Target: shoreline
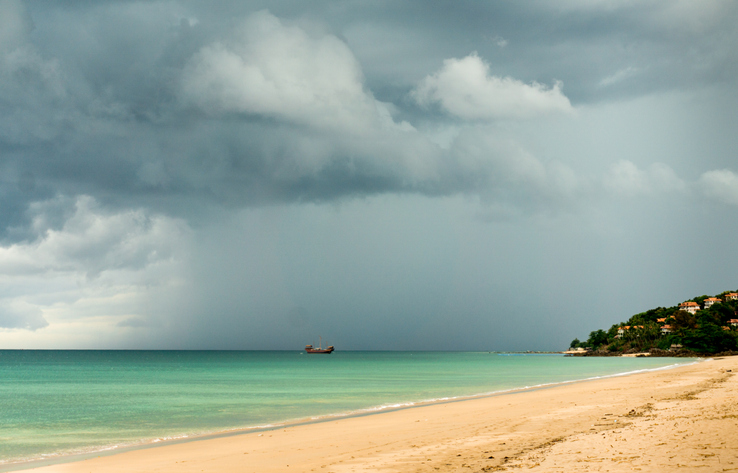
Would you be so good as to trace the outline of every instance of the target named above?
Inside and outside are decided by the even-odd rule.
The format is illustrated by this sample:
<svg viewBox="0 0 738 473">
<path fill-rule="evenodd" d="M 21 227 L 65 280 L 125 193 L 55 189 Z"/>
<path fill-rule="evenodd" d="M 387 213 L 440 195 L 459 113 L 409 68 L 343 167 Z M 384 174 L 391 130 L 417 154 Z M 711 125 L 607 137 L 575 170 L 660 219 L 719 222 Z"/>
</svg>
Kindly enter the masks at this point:
<svg viewBox="0 0 738 473">
<path fill-rule="evenodd" d="M 365 449 L 372 444 L 380 425 L 378 438 L 394 439 L 384 448 L 369 456 L 370 460 L 398 454 L 397 448 L 410 441 L 435 445 L 435 449 L 452 449 L 472 431 L 481 427 L 480 420 L 499 425 L 497 436 L 516 432 L 514 418 L 533 420 L 543 413 L 550 417 L 552 408 L 561 404 L 577 404 L 589 399 L 591 409 L 604 409 L 604 415 L 616 409 L 613 403 L 622 404 L 624 399 L 597 399 L 596 408 L 591 405 L 593 394 L 602 390 L 619 391 L 626 389 L 642 397 L 657 391 L 659 382 L 673 382 L 687 375 L 702 382 L 706 372 L 727 363 L 734 372 L 738 358 L 700 361 L 667 369 L 659 368 L 637 373 L 609 375 L 605 378 L 572 381 L 462 399 L 449 400 L 345 416 L 311 420 L 299 424 L 277 425 L 257 430 L 240 430 L 201 437 L 180 439 L 113 451 L 93 454 L 85 459 L 68 459 L 62 464 L 56 458 L 51 465 L 9 464 L 1 471 L 73 472 L 90 471 L 151 471 L 149 465 L 158 464 L 157 471 L 202 471 L 188 467 L 214 462 L 222 465 L 214 470 L 209 468 L 204 471 L 283 471 L 287 463 L 281 466 L 275 464 L 285 441 L 292 444 L 295 452 L 304 452 L 303 458 L 294 458 L 291 471 L 311 471 L 303 466 L 318 463 L 337 466 L 347 461 L 346 455 L 360 446 Z M 419 432 L 413 432 L 419 425 L 440 416 L 429 433 L 427 425 Z M 332 443 L 338 452 L 325 452 L 325 442 Z M 234 454 L 250 455 L 248 463 L 243 465 L 243 459 Z M 522 446 L 519 440 L 510 444 L 513 450 Z M 580 424 L 582 419 L 568 418 L 569 423 Z M 400 449 L 400 456 L 408 454 L 406 446 Z M 653 390 L 647 387 L 659 380 Z M 565 419 L 552 419 L 558 425 Z M 548 441 L 562 436 L 545 437 Z M 258 469 L 249 470 L 250 466 L 259 465 Z M 478 414 L 481 407 L 484 414 L 481 418 Z M 446 416 L 451 412 L 455 413 L 451 419 Z M 461 458 L 467 449 L 461 448 Z M 190 464 L 185 469 L 182 461 Z M 449 431 L 458 433 L 449 437 Z M 337 431 L 341 440 L 335 438 Z M 279 440 L 270 444 L 272 438 Z"/>
<path fill-rule="evenodd" d="M 101 434 L 87 443 L 60 442 L 47 430 L 35 436 L 36 444 L 50 447 L 41 451 L 20 455 L 21 449 L 12 448 L 12 442 L 0 448 L 5 455 L 0 471 L 10 471 L 79 460 L 144 448 L 279 428 L 287 426 L 386 412 L 402 408 L 476 398 L 546 386 L 627 374 L 636 371 L 659 369 L 695 360 L 657 360 L 638 362 L 568 360 L 560 354 L 467 352 L 457 354 L 464 360 L 460 365 L 452 362 L 457 355 L 440 353 L 440 366 L 460 366 L 467 373 L 456 379 L 437 370 L 439 353 L 435 352 L 419 361 L 411 354 L 399 357 L 409 378 L 428 376 L 438 372 L 442 377 L 434 379 L 434 389 L 420 390 L 391 389 L 374 402 L 369 395 L 363 402 L 354 402 L 334 405 L 329 401 L 340 396 L 327 393 L 327 403 L 317 397 L 312 400 L 314 407 L 291 412 L 298 415 L 286 416 L 278 409 L 271 408 L 271 416 L 262 415 L 252 416 L 255 422 L 229 422 L 209 428 L 206 422 L 201 429 L 170 428 L 167 417 L 153 418 L 157 429 L 141 429 L 142 435 L 129 435 L 131 422 L 118 423 L 118 419 L 127 419 L 128 409 L 113 408 L 107 426 L 100 429 Z M 62 435 L 95 431 L 95 424 L 82 422 L 62 431 Z M 352 377 L 333 376 L 334 393 L 341 393 L 347 386 L 343 380 Z M 113 350 L 104 360 L 125 361 L 129 355 Z M 512 370 L 498 378 L 499 366 L 521 366 L 523 370 Z M 478 379 L 469 384 L 476 386 L 473 390 L 453 388 L 466 384 L 461 378 Z M 72 407 L 84 417 L 88 408 L 95 404 L 80 404 Z M 370 394 L 381 392 L 364 383 Z M 343 362 L 344 370 L 332 368 L 331 373 L 343 373 L 347 364 Z M 81 383 L 80 396 L 87 396 L 87 391 Z M 380 357 L 373 366 L 383 370 Z M 168 355 L 162 358 L 164 362 L 172 361 L 172 357 Z M 77 361 L 67 353 L 65 360 Z M 420 369 L 406 371 L 419 363 Z M 299 365 L 298 376 L 303 372 L 304 365 Z M 128 402 L 129 408 L 135 409 L 137 404 Z M 9 440 L 15 435 L 6 429 Z M 554 368 L 541 370 L 540 366 L 550 366 Z M 213 405 L 206 404 L 211 414 Z M 139 422 L 148 422 L 147 418 L 141 418 Z M 173 358 L 179 362 L 181 354 Z M 393 352 L 390 359 L 398 358 Z M 233 398 L 234 402 L 240 402 L 240 398 Z M 432 369 L 427 366 L 430 361 L 433 365 Z M 43 383 L 44 379 L 39 377 L 38 382 Z M 66 403 L 58 407 L 70 407 Z M 83 361 L 91 358 L 86 354 Z M 363 390 L 358 390 L 361 399 Z M 250 405 L 259 405 L 251 400 Z M 451 384 L 443 383 L 447 378 Z M 275 355 L 269 353 L 269 360 Z M 53 399 L 48 399 L 53 407 Z M 115 429 L 118 424 L 122 429 Z"/>
<path fill-rule="evenodd" d="M 288 428 L 307 426 L 340 420 L 366 417 L 410 409 L 483 399 L 499 396 L 511 395 L 563 386 L 666 370 L 676 369 L 680 367 L 710 361 L 704 357 L 690 362 L 666 365 L 654 368 L 648 368 L 547 383 L 509 388 L 469 395 L 453 396 L 400 403 L 375 406 L 345 412 L 279 421 L 268 424 L 242 427 L 226 430 L 194 434 L 185 434 L 178 436 L 165 438 L 147 439 L 120 446 L 116 445 L 102 446 L 86 452 L 70 453 L 46 454 L 44 458 L 33 459 L 25 461 L 6 463 L 0 463 L 0 473 L 16 471 L 30 471 L 38 468 L 83 461 L 93 458 L 106 457 L 134 451 L 159 448 L 174 445 L 252 434 L 258 434 Z M 540 354 L 528 352 L 524 354 Z"/>
</svg>

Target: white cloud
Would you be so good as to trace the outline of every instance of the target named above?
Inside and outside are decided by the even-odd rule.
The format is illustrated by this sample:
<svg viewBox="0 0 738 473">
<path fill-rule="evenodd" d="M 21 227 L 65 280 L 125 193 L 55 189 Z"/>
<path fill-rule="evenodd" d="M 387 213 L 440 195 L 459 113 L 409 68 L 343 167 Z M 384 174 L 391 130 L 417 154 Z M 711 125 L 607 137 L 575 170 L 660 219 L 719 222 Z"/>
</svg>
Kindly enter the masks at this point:
<svg viewBox="0 0 738 473">
<path fill-rule="evenodd" d="M 170 257 L 176 241 L 169 238 L 184 231 L 183 224 L 175 219 L 159 216 L 150 216 L 141 210 L 133 210 L 115 214 L 106 214 L 99 209 L 95 200 L 88 196 L 79 196 L 74 203 L 74 210 L 61 229 L 50 228 L 47 210 L 56 211 L 56 201 L 32 204 L 31 212 L 35 213 L 32 226 L 39 235 L 38 240 L 28 243 L 22 243 L 0 248 L 0 274 L 37 274 L 52 271 L 73 271 L 95 276 L 106 270 L 137 269 Z"/>
<path fill-rule="evenodd" d="M 731 205 L 738 205 L 738 175 L 727 169 L 708 171 L 701 176 L 698 184 L 704 193 L 709 197 Z"/>
<path fill-rule="evenodd" d="M 112 326 L 124 319 L 143 317 L 141 305 L 147 294 L 159 287 L 167 287 L 182 277 L 180 265 L 185 254 L 190 232 L 185 223 L 173 218 L 148 214 L 142 210 L 106 212 L 90 196 L 80 196 L 72 200 L 61 197 L 32 205 L 33 229 L 37 236 L 33 240 L 0 247 L 0 328 L 35 330 L 40 328 L 55 331 L 60 323 L 93 317 L 99 319 L 110 317 Z M 60 209 L 71 204 L 71 208 L 66 214 L 61 225 L 55 222 Z"/>
<path fill-rule="evenodd" d="M 0 301 L 0 330 L 5 329 L 22 329 L 34 331 L 49 325 L 44 317 L 42 312 L 39 308 L 20 300 L 12 300 L 10 301 Z"/>
<path fill-rule="evenodd" d="M 599 87 L 608 87 L 621 82 L 629 79 L 636 75 L 639 72 L 637 68 L 630 66 L 629 67 L 619 70 L 613 74 L 602 79 L 599 83 Z"/>
<path fill-rule="evenodd" d="M 483 130 L 473 129 L 461 133 L 455 142 L 452 150 L 457 157 L 463 170 L 475 174 L 481 178 L 489 178 L 495 181 L 506 181 L 514 183 L 543 183 L 545 179 L 545 168 L 540 161 L 513 142 L 497 139 Z"/>
<path fill-rule="evenodd" d="M 392 123 L 391 117 L 387 123 L 387 107 L 377 103 L 364 88 L 361 67 L 346 44 L 333 35 L 311 35 L 299 27 L 285 25 L 266 10 L 248 17 L 230 40 L 205 46 L 191 58 L 185 68 L 181 86 L 181 94 L 184 101 L 212 114 L 235 113 L 261 115 L 321 128 L 352 128 L 357 131 L 364 127 Z"/>
<path fill-rule="evenodd" d="M 504 48 L 509 44 L 508 40 L 498 35 L 493 38 L 490 40 L 500 48 Z"/>
<path fill-rule="evenodd" d="M 561 83 L 557 82 L 550 88 L 536 82 L 528 84 L 510 77 L 498 77 L 489 75 L 489 65 L 474 53 L 462 59 L 446 59 L 441 70 L 424 78 L 418 86 L 412 91 L 411 96 L 423 107 L 437 102 L 447 112 L 460 118 L 470 120 L 487 120 L 511 118 L 527 118 L 554 112 L 571 112 L 573 109 L 569 100 L 561 91 Z"/>
<path fill-rule="evenodd" d="M 549 210 L 588 191 L 588 182 L 574 170 L 565 164 L 557 161 L 544 162 L 513 141 L 496 138 L 493 132 L 482 127 L 475 127 L 461 132 L 454 142 L 450 152 L 458 166 L 455 172 L 459 173 L 461 179 L 482 196 L 489 205 L 498 209 L 507 209 L 503 213 L 510 216 L 521 212 L 545 208 Z"/>
<path fill-rule="evenodd" d="M 688 185 L 668 166 L 662 163 L 654 163 L 644 170 L 639 168 L 629 160 L 621 160 L 614 164 L 606 174 L 603 182 L 606 189 L 614 193 L 631 196 L 669 192 L 685 192 Z"/>
</svg>

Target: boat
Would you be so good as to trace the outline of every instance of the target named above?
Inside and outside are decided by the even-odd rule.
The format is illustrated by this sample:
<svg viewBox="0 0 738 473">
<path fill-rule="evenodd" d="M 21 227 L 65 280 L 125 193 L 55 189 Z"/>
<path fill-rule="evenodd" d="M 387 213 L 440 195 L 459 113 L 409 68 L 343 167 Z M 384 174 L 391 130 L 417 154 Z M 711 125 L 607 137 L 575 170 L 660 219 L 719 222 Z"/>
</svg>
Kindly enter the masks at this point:
<svg viewBox="0 0 738 473">
<path fill-rule="evenodd" d="M 322 337 L 318 337 L 320 338 L 320 342 L 318 347 L 314 347 L 310 344 L 305 346 L 305 351 L 309 354 L 331 354 L 334 350 L 334 346 L 328 346 L 325 348 L 322 347 Z"/>
</svg>

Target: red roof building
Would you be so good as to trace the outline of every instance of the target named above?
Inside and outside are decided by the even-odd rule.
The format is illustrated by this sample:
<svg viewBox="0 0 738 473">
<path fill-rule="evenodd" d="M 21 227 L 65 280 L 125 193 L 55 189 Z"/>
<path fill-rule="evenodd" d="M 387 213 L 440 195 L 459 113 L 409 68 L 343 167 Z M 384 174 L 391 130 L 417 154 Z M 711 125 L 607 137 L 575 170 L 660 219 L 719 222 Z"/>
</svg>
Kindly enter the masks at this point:
<svg viewBox="0 0 738 473">
<path fill-rule="evenodd" d="M 700 309 L 699 304 L 695 303 L 697 302 L 687 301 L 689 302 L 684 302 L 680 304 L 679 309 L 682 310 L 686 311 L 692 314 L 694 314 Z"/>
<path fill-rule="evenodd" d="M 711 297 L 704 300 L 704 308 L 706 309 L 712 306 L 713 304 L 722 302 L 722 300 L 717 298 Z"/>
</svg>

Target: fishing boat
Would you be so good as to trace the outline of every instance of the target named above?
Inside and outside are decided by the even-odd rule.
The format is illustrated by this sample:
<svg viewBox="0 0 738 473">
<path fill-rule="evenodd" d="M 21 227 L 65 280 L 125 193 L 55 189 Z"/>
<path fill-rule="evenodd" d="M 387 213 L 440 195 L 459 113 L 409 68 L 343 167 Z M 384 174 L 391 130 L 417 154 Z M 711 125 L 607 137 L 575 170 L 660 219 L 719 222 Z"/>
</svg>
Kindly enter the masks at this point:
<svg viewBox="0 0 738 473">
<path fill-rule="evenodd" d="M 322 337 L 318 337 L 320 338 L 319 347 L 314 347 L 310 344 L 305 346 L 305 351 L 309 354 L 331 354 L 334 350 L 334 346 L 328 346 L 325 348 L 322 347 Z"/>
</svg>

